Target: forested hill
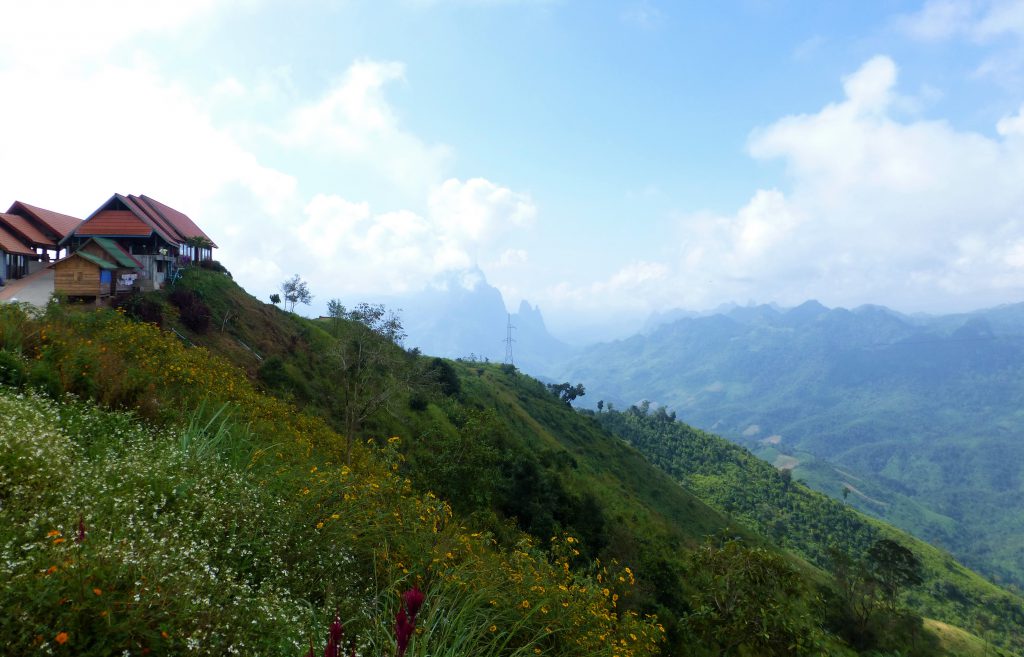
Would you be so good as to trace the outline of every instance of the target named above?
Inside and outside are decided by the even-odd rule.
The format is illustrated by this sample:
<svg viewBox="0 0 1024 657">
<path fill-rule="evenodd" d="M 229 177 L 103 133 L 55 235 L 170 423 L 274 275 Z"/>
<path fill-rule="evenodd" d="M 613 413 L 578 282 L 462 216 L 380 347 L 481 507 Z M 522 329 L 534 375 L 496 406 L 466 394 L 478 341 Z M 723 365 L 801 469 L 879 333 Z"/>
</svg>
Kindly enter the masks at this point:
<svg viewBox="0 0 1024 657">
<path fill-rule="evenodd" d="M 53 306 L 41 317 L 15 306 L 0 306 L 0 376 L 11 387 L 3 390 L 6 448 L 0 452 L 1 533 L 6 565 L 3 607 L 18 610 L 0 624 L 6 654 L 34 652 L 41 643 L 83 654 L 163 650 L 222 654 L 236 637 L 266 654 L 297 654 L 340 611 L 362 654 L 393 653 L 397 593 L 417 584 L 427 592 L 424 620 L 413 640 L 412 655 L 618 655 L 677 654 L 853 655 L 859 650 L 921 655 L 982 654 L 988 644 L 951 625 L 977 632 L 982 606 L 999 611 L 986 638 L 1006 648 L 1019 648 L 1021 601 L 951 563 L 945 572 L 925 563 L 928 581 L 916 586 L 917 561 L 932 552 L 907 536 L 881 531 L 849 546 L 846 574 L 836 578 L 758 532 L 758 523 L 737 507 L 731 514 L 710 489 L 680 485 L 616 436 L 513 367 L 437 359 L 401 348 L 401 324 L 373 305 L 340 310 L 333 319 L 307 320 L 251 298 L 223 273 L 190 267 L 174 289 L 123 300 L 120 313 Z M 738 459 L 721 461 L 730 477 L 784 485 Z M 857 637 L 841 633 L 851 598 L 843 590 L 858 590 Z M 258 522 L 224 521 L 231 508 L 245 508 Z M 130 413 L 114 414 L 62 396 L 67 394 Z M 809 541 L 801 550 L 820 564 L 824 548 Z M 904 557 L 909 579 L 885 578 Z M 30 491 L 45 495 L 52 510 L 41 515 Z M 262 609 L 260 633 L 241 621 Z M 171 603 L 134 604 L 152 594 Z M 187 576 L 172 578 L 162 564 L 172 564 Z M 897 536 L 897 547 L 870 538 Z M 183 566 L 169 556 L 180 552 L 191 560 Z"/>
<path fill-rule="evenodd" d="M 1024 535 L 1024 442 L 1019 439 L 1024 427 L 1019 411 L 1024 401 L 1024 324 L 1021 306 L 1008 306 L 973 314 L 941 317 L 910 317 L 876 306 L 849 311 L 810 302 L 786 311 L 767 306 L 735 308 L 714 316 L 685 318 L 658 326 L 646 335 L 592 347 L 566 364 L 556 376 L 586 384 L 590 405 L 602 398 L 622 408 L 645 399 L 672 409 L 695 426 L 727 436 L 755 450 L 836 497 L 847 491 L 850 503 L 928 539 L 939 541 L 966 563 L 1002 581 L 1024 584 L 1020 537 Z"/>
<path fill-rule="evenodd" d="M 1020 598 L 993 586 L 951 559 L 950 555 L 920 541 L 914 541 L 892 526 L 869 518 L 841 502 L 810 489 L 791 478 L 788 471 L 779 471 L 740 446 L 682 423 L 662 408 L 650 413 L 647 404 L 620 411 L 603 411 L 592 415 L 602 427 L 620 436 L 701 498 L 827 570 L 835 568 L 834 551 L 864 555 L 879 538 L 895 540 L 913 547 L 913 551 L 922 558 L 925 570 L 924 584 L 908 594 L 914 606 L 925 614 L 939 618 L 954 615 L 970 619 L 970 627 L 1002 627 L 1001 632 L 1017 636 L 1024 627 L 1024 609 Z"/>
</svg>

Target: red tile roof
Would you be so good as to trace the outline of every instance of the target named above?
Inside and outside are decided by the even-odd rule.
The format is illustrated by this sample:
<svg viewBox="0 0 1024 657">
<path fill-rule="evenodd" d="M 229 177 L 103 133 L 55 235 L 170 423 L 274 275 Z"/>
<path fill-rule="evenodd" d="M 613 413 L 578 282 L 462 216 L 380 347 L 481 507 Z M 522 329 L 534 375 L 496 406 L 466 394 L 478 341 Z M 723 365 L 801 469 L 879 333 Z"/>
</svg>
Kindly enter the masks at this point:
<svg viewBox="0 0 1024 657">
<path fill-rule="evenodd" d="M 40 222 L 57 236 L 58 241 L 69 234 L 81 223 L 81 219 L 30 205 L 16 200 L 7 213 L 31 217 Z"/>
<path fill-rule="evenodd" d="M 73 232 L 77 235 L 148 235 L 155 232 L 167 242 L 172 244 L 183 243 L 194 237 L 201 237 L 209 241 L 211 245 L 216 246 L 204 232 L 186 215 L 146 196 L 125 195 L 115 194 L 86 220 L 82 226 Z M 115 230 L 128 230 L 129 222 L 126 215 L 133 216 L 137 223 L 132 225 L 137 232 L 109 232 Z M 120 223 L 114 223 L 113 215 L 120 217 Z M 109 215 L 97 224 L 93 222 Z M 144 232 L 140 225 L 144 225 L 148 228 Z M 128 209 L 107 209 L 120 207 Z"/>
<path fill-rule="evenodd" d="M 0 226 L 0 250 L 11 254 L 28 255 L 35 255 L 34 251 L 23 243 L 12 233 L 7 230 L 4 226 Z"/>
<path fill-rule="evenodd" d="M 170 224 L 177 233 L 186 239 L 197 237 L 202 237 L 216 247 L 212 240 L 186 215 L 178 211 L 147 196 L 143 195 L 140 197 L 130 197 L 138 202 L 140 200 L 146 204 L 155 211 Z"/>
<path fill-rule="evenodd" d="M 137 216 L 134 212 L 126 210 L 102 210 L 92 216 L 84 222 L 75 230 L 75 234 L 81 236 L 139 236 L 143 237 L 151 235 L 154 229 L 145 221 Z"/>
<path fill-rule="evenodd" d="M 21 215 L 0 213 L 0 225 L 20 237 L 22 241 L 33 246 L 48 248 L 56 248 L 56 242 L 48 237 L 29 219 Z"/>
</svg>

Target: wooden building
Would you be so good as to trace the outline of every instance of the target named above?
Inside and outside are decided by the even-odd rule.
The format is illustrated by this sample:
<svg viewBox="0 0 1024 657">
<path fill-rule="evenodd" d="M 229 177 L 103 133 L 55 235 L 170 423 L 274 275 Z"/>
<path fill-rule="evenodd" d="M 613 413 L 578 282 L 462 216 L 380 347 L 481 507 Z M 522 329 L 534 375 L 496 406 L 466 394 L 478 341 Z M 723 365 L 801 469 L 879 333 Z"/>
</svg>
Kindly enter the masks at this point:
<svg viewBox="0 0 1024 657">
<path fill-rule="evenodd" d="M 56 294 L 74 298 L 97 300 L 120 293 L 131 291 L 140 279 L 143 263 L 126 252 L 122 247 L 112 240 L 103 238 L 91 238 L 69 256 L 56 262 L 51 266 L 55 269 L 54 290 Z"/>
<path fill-rule="evenodd" d="M 59 258 L 64 250 L 58 244 L 81 223 L 80 219 L 27 204 L 16 200 L 6 213 L 0 213 L 0 231 L 3 235 L 0 248 L 3 252 L 0 268 L 0 277 L 7 279 L 16 279 L 42 268 L 46 263 Z"/>
<path fill-rule="evenodd" d="M 147 196 L 123 195 L 115 194 L 67 236 L 61 244 L 75 251 L 93 238 L 106 238 L 115 242 L 128 254 L 141 263 L 141 289 L 154 289 L 162 287 L 176 267 L 194 261 L 212 259 L 212 249 L 217 246 L 188 216 Z"/>
<path fill-rule="evenodd" d="M 17 236 L 0 224 L 0 282 L 5 282 L 10 279 L 20 278 L 28 273 L 28 264 L 31 258 L 35 257 L 35 252 L 21 241 Z"/>
</svg>

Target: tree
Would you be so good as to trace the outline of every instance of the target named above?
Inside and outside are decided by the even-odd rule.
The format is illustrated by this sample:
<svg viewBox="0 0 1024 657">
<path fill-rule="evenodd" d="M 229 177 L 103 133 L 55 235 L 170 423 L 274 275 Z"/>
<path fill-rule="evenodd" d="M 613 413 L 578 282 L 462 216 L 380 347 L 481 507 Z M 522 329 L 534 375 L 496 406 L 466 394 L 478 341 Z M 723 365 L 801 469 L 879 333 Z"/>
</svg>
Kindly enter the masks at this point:
<svg viewBox="0 0 1024 657">
<path fill-rule="evenodd" d="M 571 405 L 571 402 L 577 398 L 585 395 L 585 389 L 582 383 L 573 386 L 567 382 L 559 384 L 548 384 L 547 387 L 550 392 L 561 399 L 567 405 Z"/>
<path fill-rule="evenodd" d="M 281 297 L 278 293 L 274 293 L 269 296 L 269 298 L 270 302 L 275 305 L 277 305 L 281 303 Z"/>
<path fill-rule="evenodd" d="M 604 400 L 599 400 L 597 403 L 597 409 L 599 413 L 602 412 L 604 405 Z"/>
<path fill-rule="evenodd" d="M 923 582 L 923 570 L 921 560 L 909 549 L 890 539 L 880 539 L 874 543 L 867 553 L 867 560 L 872 573 L 879 584 L 890 611 L 895 611 L 900 593 L 907 587 L 919 585 Z"/>
<path fill-rule="evenodd" d="M 397 313 L 386 310 L 384 306 L 361 303 L 349 312 L 340 303 L 333 307 L 338 314 L 338 320 L 348 320 L 346 335 L 341 336 L 331 355 L 337 373 L 334 403 L 342 420 L 346 443 L 346 462 L 350 462 L 352 449 L 365 421 L 380 410 L 387 408 L 399 391 L 407 389 L 414 384 L 414 370 L 407 361 L 411 358 L 399 345 L 406 335 Z"/>
<path fill-rule="evenodd" d="M 328 315 L 332 321 L 332 330 L 336 338 L 338 335 L 341 321 L 347 317 L 347 311 L 345 306 L 337 299 L 330 299 L 327 305 Z"/>
<path fill-rule="evenodd" d="M 307 283 L 297 274 L 291 278 L 282 283 L 281 287 L 285 302 L 286 310 L 293 312 L 296 305 L 300 303 L 307 305 L 311 302 L 312 296 L 308 289 Z"/>
<path fill-rule="evenodd" d="M 761 547 L 747 547 L 740 539 L 728 538 L 718 546 L 712 539 L 692 554 L 688 574 L 695 591 L 691 599 L 692 613 L 685 621 L 690 630 L 706 645 L 713 647 L 721 657 L 742 654 L 772 656 L 813 654 L 822 637 L 819 620 L 812 615 L 807 599 L 808 594 L 800 574 L 790 567 L 782 556 Z"/>
</svg>

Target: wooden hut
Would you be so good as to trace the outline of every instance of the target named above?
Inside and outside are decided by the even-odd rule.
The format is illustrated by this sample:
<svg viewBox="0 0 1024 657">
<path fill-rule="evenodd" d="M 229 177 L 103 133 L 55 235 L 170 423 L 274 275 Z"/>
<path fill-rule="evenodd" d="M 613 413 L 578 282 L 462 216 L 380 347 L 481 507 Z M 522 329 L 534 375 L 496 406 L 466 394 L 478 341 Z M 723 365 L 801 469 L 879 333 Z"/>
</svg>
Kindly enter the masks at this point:
<svg viewBox="0 0 1024 657">
<path fill-rule="evenodd" d="M 53 264 L 55 270 L 54 289 L 56 294 L 70 297 L 96 300 L 133 289 L 143 268 L 143 264 L 129 254 L 113 240 L 102 238 L 92 238 L 67 257 Z"/>
</svg>

